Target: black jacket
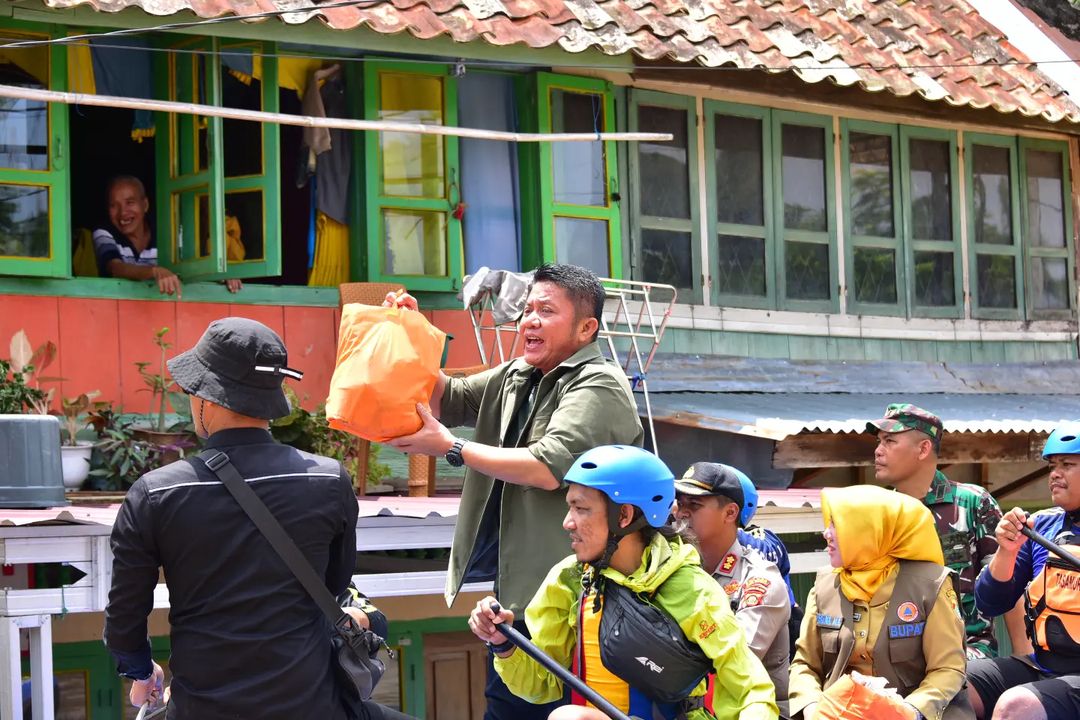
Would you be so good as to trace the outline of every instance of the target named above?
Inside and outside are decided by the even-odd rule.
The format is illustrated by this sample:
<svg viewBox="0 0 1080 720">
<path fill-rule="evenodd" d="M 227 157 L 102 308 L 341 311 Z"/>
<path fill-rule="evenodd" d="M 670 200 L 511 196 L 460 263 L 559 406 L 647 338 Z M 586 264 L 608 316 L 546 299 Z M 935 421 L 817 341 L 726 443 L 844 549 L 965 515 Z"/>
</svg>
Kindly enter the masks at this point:
<svg viewBox="0 0 1080 720">
<path fill-rule="evenodd" d="M 335 719 L 345 717 L 332 676 L 328 623 L 302 587 L 226 489 L 201 462 L 177 462 L 142 476 L 129 490 L 112 531 L 113 573 L 105 624 L 105 643 L 118 661 L 118 671 L 132 677 L 147 677 L 151 666 L 146 627 L 161 567 L 170 597 L 172 698 L 169 719 Z M 235 429 L 216 432 L 205 445 L 224 452 L 286 530 L 335 595 L 345 590 L 355 567 L 357 505 L 350 478 L 338 462 L 275 443 L 267 431 L 256 429 Z"/>
</svg>

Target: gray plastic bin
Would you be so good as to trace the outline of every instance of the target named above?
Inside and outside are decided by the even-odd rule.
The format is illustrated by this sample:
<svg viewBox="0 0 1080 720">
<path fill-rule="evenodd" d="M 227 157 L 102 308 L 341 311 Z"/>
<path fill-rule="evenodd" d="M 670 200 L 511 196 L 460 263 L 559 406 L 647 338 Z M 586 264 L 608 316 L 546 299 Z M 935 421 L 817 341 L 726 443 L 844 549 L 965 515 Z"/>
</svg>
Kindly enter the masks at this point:
<svg viewBox="0 0 1080 720">
<path fill-rule="evenodd" d="M 0 414 L 0 507 L 13 508 L 39 508 L 66 505 L 63 482 L 60 443 L 60 427 L 58 418 L 47 415 L 14 415 Z"/>
</svg>

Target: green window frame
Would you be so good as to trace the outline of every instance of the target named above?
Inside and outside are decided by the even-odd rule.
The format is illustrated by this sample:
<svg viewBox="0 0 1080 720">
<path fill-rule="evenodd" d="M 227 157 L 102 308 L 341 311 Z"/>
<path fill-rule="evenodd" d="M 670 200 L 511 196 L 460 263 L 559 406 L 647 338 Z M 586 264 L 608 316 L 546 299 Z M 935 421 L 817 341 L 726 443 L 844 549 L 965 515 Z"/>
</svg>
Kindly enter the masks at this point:
<svg viewBox="0 0 1080 720">
<path fill-rule="evenodd" d="M 1022 319 L 1024 312 L 1024 264 L 1021 227 L 1019 167 L 1018 166 L 1017 137 L 964 132 L 963 137 L 969 267 L 969 288 L 972 317 L 979 319 Z M 1010 214 L 1009 229 L 1011 243 L 981 242 L 977 226 L 979 220 L 976 182 L 976 148 L 1002 149 L 1006 151 L 1009 188 L 1008 196 L 1004 199 Z M 981 287 L 980 265 L 983 258 L 987 258 L 989 271 L 995 271 L 994 266 L 1012 261 L 1012 273 L 1004 273 L 1011 278 L 1014 293 L 1013 307 L 984 304 L 986 294 Z"/>
<path fill-rule="evenodd" d="M 384 144 L 393 140 L 393 133 L 372 132 L 364 134 L 365 168 L 364 206 L 366 218 L 366 246 L 368 277 L 373 280 L 399 282 L 411 290 L 430 291 L 451 291 L 460 288 L 463 262 L 461 221 L 451 214 L 460 199 L 460 168 L 458 158 L 459 143 L 456 137 L 440 135 L 438 149 L 443 169 L 439 192 L 432 195 L 409 196 L 395 195 L 386 192 L 382 173 Z M 431 234 L 441 243 L 446 272 L 439 274 L 402 274 L 388 271 L 383 215 L 394 214 L 400 219 L 410 216 L 430 219 L 442 231 Z M 364 118 L 371 120 L 380 119 L 381 78 L 385 75 L 437 78 L 442 85 L 442 123 L 448 126 L 457 126 L 457 94 L 456 83 L 449 66 L 379 61 L 369 61 L 364 66 Z M 426 239 L 421 256 L 430 252 Z"/>
<path fill-rule="evenodd" d="M 261 133 L 262 161 L 261 172 L 230 175 L 227 162 L 223 162 L 224 174 L 223 181 L 225 205 L 225 212 L 229 212 L 229 197 L 238 198 L 250 193 L 262 193 L 262 212 L 263 258 L 227 259 L 227 278 L 271 277 L 281 274 L 281 215 L 280 126 L 276 123 L 257 123 Z M 275 56 L 276 45 L 271 43 L 230 43 L 222 46 L 222 50 L 249 49 L 262 56 L 262 76 L 260 82 L 262 112 L 279 113 L 278 64 Z M 221 72 L 228 72 L 223 64 Z"/>
<path fill-rule="evenodd" d="M 900 171 L 899 131 L 896 125 L 843 119 L 841 123 L 841 139 L 843 203 L 845 241 L 845 281 L 847 289 L 847 309 L 856 314 L 903 316 L 906 311 L 906 254 L 904 250 Z M 889 145 L 889 174 L 891 198 L 887 219 L 891 226 L 891 234 L 879 232 L 857 232 L 855 212 L 856 208 L 855 197 L 856 183 L 861 181 L 852 170 L 852 143 L 854 134 L 887 138 Z M 861 285 L 869 280 L 860 274 L 860 267 L 871 273 L 873 263 L 881 264 L 881 260 L 888 252 L 892 253 L 893 270 L 891 276 L 895 296 L 892 303 L 866 299 L 871 294 L 869 287 L 864 294 Z M 880 192 L 880 188 L 868 188 L 867 197 Z"/>
<path fill-rule="evenodd" d="M 562 257 L 558 251 L 559 241 L 556 230 L 560 222 L 573 223 L 580 229 L 597 222 L 606 223 L 607 249 L 609 272 L 597 274 L 617 279 L 622 277 L 622 242 L 617 153 L 614 141 L 603 141 L 601 166 L 604 171 L 603 204 L 582 204 L 559 200 L 555 177 L 555 169 L 564 150 L 575 150 L 588 143 L 541 143 L 538 155 L 541 239 L 542 257 L 547 262 L 575 262 L 574 258 Z M 598 105 L 594 120 L 595 129 L 600 132 L 613 131 L 616 125 L 614 94 L 610 83 L 601 80 L 539 72 L 535 77 L 538 133 L 560 132 L 554 116 L 557 105 L 554 93 L 559 92 L 569 95 L 589 95 L 598 97 Z"/>
<path fill-rule="evenodd" d="M 769 110 L 761 107 L 738 105 L 706 99 L 704 103 L 705 125 L 705 163 L 707 190 L 706 208 L 709 245 L 714 251 L 710 252 L 711 298 L 715 305 L 771 309 L 776 308 L 776 261 L 774 235 L 773 164 L 771 160 L 773 136 Z M 756 121 L 760 127 L 761 157 L 761 224 L 726 222 L 719 221 L 717 158 L 717 116 L 743 121 Z M 762 248 L 761 261 L 763 265 L 764 292 L 759 294 L 725 292 L 719 250 L 726 237 L 752 242 L 760 240 Z"/>
<path fill-rule="evenodd" d="M 633 279 L 642 281 L 667 282 L 677 287 L 681 301 L 692 303 L 702 303 L 702 268 L 700 240 L 698 234 L 700 215 L 698 191 L 698 151 L 696 101 L 693 97 L 650 91 L 632 89 L 629 98 L 628 128 L 631 133 L 640 131 L 640 112 L 643 107 L 681 111 L 686 113 L 687 218 L 648 215 L 644 212 L 642 194 L 645 189 L 642 177 L 642 164 L 639 150 L 642 144 L 635 142 L 629 143 L 627 155 L 630 195 L 628 201 L 630 222 L 631 274 Z M 688 236 L 690 255 L 690 285 L 670 281 L 658 275 L 651 274 L 650 259 L 645 257 L 645 232 L 667 233 L 669 237 L 677 233 Z"/>
<path fill-rule="evenodd" d="M 710 268 L 713 274 L 712 297 L 717 305 L 800 311 L 834 312 L 838 311 L 835 198 L 836 194 L 833 121 L 831 117 L 706 100 L 704 104 L 706 137 L 705 147 L 709 238 L 716 252 L 711 253 Z M 757 121 L 760 131 L 761 165 L 761 223 L 737 223 L 720 220 L 717 119 L 721 116 L 728 119 Z M 820 216 L 804 213 L 810 207 L 785 202 L 785 173 L 789 170 L 784 153 L 784 136 L 788 129 L 794 131 L 820 131 L 820 158 L 803 158 L 811 161 L 820 160 L 821 180 L 820 194 L 813 202 L 820 200 Z M 741 241 L 761 241 L 763 254 L 757 272 L 764 268 L 764 292 L 738 294 L 724 288 L 720 251 L 725 238 Z M 790 285 L 798 275 L 787 267 L 787 260 L 800 261 L 793 251 L 801 245 L 802 259 L 807 269 L 823 246 L 826 276 L 823 296 L 818 298 L 793 297 Z M 792 154 L 791 173 L 798 171 L 799 157 Z M 734 272 L 745 273 L 747 268 L 740 266 Z M 813 167 L 804 165 L 804 171 Z"/>
<path fill-rule="evenodd" d="M 1075 272 L 1074 239 L 1075 230 L 1072 216 L 1073 191 L 1071 179 L 1068 144 L 1064 142 L 1021 137 L 1018 142 L 1020 179 L 1020 211 L 1025 263 L 1025 300 L 1028 319 L 1072 319 L 1075 309 L 1076 285 Z M 1057 248 L 1037 245 L 1031 231 L 1031 223 L 1040 221 L 1033 216 L 1031 186 L 1033 176 L 1030 165 L 1032 151 L 1060 156 L 1062 195 L 1060 199 L 1061 203 L 1063 247 Z M 1036 274 L 1045 261 L 1063 260 L 1065 265 L 1065 308 L 1038 308 L 1036 296 Z"/>
<path fill-rule="evenodd" d="M 935 318 L 958 318 L 963 316 L 963 277 L 960 247 L 960 210 L 958 157 L 956 131 L 920 127 L 900 126 L 900 145 L 904 240 L 906 250 L 908 300 L 911 316 Z M 911 141 L 947 142 L 949 169 L 949 202 L 951 240 L 915 238 L 913 197 L 912 158 Z M 953 276 L 953 305 L 925 305 L 918 302 L 919 267 L 916 262 L 918 253 L 950 254 L 952 258 Z"/>
<path fill-rule="evenodd" d="M 778 304 L 781 308 L 800 311 L 839 312 L 835 200 L 836 193 L 833 121 L 831 117 L 786 111 L 772 111 L 774 200 L 775 224 L 777 231 L 776 255 Z M 784 194 L 783 151 L 783 131 L 786 126 L 821 129 L 823 136 L 823 181 L 825 230 L 790 229 L 786 227 L 786 206 Z M 787 266 L 788 257 L 793 255 L 791 245 L 826 245 L 827 249 L 828 275 L 826 297 L 821 299 L 789 298 L 789 287 L 793 274 Z"/>
<path fill-rule="evenodd" d="M 69 213 L 69 200 L 70 184 L 68 172 L 68 106 L 56 103 L 46 103 L 47 127 L 46 132 L 47 158 L 43 169 L 0 168 L 0 187 L 23 188 L 28 196 L 43 190 L 48 193 L 47 208 L 47 223 L 48 249 L 45 255 L 0 255 L 0 275 L 64 278 L 71 277 L 72 240 Z M 61 44 L 48 46 L 49 77 L 47 85 L 49 90 L 62 91 L 67 90 L 67 71 L 66 48 Z M 45 39 L 58 36 L 35 25 L 8 20 L 4 25 L 15 35 Z M 26 222 L 37 222 L 36 218 L 30 218 Z"/>
<path fill-rule="evenodd" d="M 157 112 L 155 141 L 157 242 L 160 262 L 188 280 L 275 276 L 281 273 L 279 188 L 280 174 L 278 145 L 280 128 L 275 124 L 259 123 L 262 134 L 261 173 L 226 178 L 223 141 L 224 123 L 222 118 Z M 178 41 L 169 46 L 181 50 L 198 50 L 202 53 L 162 53 L 157 57 L 156 80 L 159 94 L 173 101 L 223 105 L 221 76 L 225 69 L 221 61 L 221 44 L 218 38 Z M 225 226 L 226 195 L 250 192 L 262 192 L 263 258 L 229 262 Z M 255 44 L 254 49 L 262 52 L 262 108 L 268 112 L 278 111 L 276 62 L 272 47 Z"/>
</svg>

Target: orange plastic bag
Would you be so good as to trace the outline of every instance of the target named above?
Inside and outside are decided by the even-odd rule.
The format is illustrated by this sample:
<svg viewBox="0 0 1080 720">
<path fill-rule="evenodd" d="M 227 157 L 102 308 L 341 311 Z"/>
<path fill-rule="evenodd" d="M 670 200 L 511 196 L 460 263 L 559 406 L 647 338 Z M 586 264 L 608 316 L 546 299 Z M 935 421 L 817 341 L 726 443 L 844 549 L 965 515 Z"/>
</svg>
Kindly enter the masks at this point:
<svg viewBox="0 0 1080 720">
<path fill-rule="evenodd" d="M 912 720 L 913 713 L 897 694 L 888 695 L 878 692 L 856 681 L 848 674 L 840 678 L 824 692 L 816 708 L 814 720 Z"/>
<path fill-rule="evenodd" d="M 416 432 L 423 425 L 416 410 L 416 403 L 428 403 L 437 378 L 446 335 L 427 320 L 420 312 L 354 303 L 344 305 L 341 318 L 336 365 L 331 381 L 326 410 L 329 425 L 375 442 L 380 442 Z"/>
</svg>

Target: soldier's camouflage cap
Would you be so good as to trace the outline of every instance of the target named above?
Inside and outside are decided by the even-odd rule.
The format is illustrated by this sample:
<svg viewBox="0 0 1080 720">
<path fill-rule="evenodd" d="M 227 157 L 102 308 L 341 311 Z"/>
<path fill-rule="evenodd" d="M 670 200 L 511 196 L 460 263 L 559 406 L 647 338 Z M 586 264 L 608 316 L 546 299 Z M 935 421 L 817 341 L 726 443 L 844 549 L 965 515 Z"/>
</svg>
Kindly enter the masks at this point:
<svg viewBox="0 0 1080 720">
<path fill-rule="evenodd" d="M 943 424 L 940 418 L 927 410 L 908 403 L 895 403 L 887 406 L 883 419 L 867 422 L 866 432 L 873 433 L 880 431 L 888 433 L 896 433 L 917 430 L 923 432 L 936 442 L 940 441 L 943 430 Z"/>
</svg>

